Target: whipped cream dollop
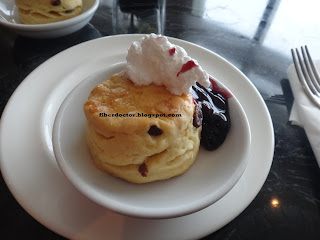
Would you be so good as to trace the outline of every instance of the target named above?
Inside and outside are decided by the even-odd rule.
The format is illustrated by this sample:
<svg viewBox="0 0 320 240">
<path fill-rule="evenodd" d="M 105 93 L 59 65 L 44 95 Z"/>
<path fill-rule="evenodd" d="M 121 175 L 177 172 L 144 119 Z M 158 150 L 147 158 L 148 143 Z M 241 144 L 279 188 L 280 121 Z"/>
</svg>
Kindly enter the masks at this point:
<svg viewBox="0 0 320 240">
<path fill-rule="evenodd" d="M 196 60 L 192 59 L 182 47 L 172 44 L 165 36 L 153 34 L 144 36 L 141 40 L 133 42 L 128 51 L 127 60 L 127 64 L 124 73 L 138 86 L 153 84 L 165 86 L 171 93 L 178 95 L 190 93 L 191 87 L 195 82 L 199 82 L 202 86 L 207 87 L 210 85 L 209 76 L 206 71 L 203 70 Z"/>
</svg>

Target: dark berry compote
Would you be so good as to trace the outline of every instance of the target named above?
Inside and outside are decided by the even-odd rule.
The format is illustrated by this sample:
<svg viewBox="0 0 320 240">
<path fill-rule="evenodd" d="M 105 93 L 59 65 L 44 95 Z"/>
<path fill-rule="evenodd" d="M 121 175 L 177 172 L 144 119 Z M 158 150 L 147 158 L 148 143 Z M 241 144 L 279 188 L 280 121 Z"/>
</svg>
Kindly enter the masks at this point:
<svg viewBox="0 0 320 240">
<path fill-rule="evenodd" d="M 221 146 L 225 139 L 229 131 L 231 123 L 229 113 L 228 103 L 228 99 L 232 96 L 226 89 L 220 88 L 216 82 L 210 77 L 210 81 L 212 86 L 208 88 L 206 88 L 197 83 L 193 85 L 191 93 L 194 99 L 195 106 L 195 110 L 193 122 L 194 126 L 198 127 L 202 124 L 201 139 L 201 145 L 206 149 L 212 151 L 216 149 Z"/>
</svg>

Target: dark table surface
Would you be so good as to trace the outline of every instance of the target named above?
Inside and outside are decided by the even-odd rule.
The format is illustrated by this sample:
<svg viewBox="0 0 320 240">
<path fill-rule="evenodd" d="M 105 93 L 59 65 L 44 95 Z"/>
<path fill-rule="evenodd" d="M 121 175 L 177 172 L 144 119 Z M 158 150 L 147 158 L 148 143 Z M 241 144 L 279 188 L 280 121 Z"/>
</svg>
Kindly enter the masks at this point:
<svg viewBox="0 0 320 240">
<path fill-rule="evenodd" d="M 177 0 L 179 1 L 167 0 L 163 11 L 154 8 L 152 1 L 148 1 L 148 6 L 138 19 L 142 24 L 138 25 L 115 21 L 115 11 L 112 0 L 101 1 L 99 8 L 90 23 L 82 29 L 70 35 L 55 39 L 36 40 L 19 36 L 7 29 L 0 27 L 0 109 L 2 113 L 9 98 L 25 77 L 42 63 L 56 54 L 70 47 L 85 41 L 106 36 L 125 33 L 146 33 L 155 32 L 192 42 L 219 54 L 237 67 L 251 80 L 262 96 L 269 110 L 273 122 L 275 137 L 275 150 L 271 170 L 261 190 L 249 206 L 237 217 L 219 230 L 204 238 L 209 239 L 320 239 L 320 171 L 310 145 L 303 129 L 289 123 L 289 116 L 293 98 L 286 72 L 291 63 L 290 48 L 307 44 L 312 51 L 315 58 L 320 58 L 320 18 L 316 17 L 319 3 L 315 0 L 298 1 L 264 0 L 225 1 L 221 0 Z M 0 183 L 0 239 L 65 239 L 43 226 L 29 215 L 15 200 L 1 176 Z M 127 1 L 120 1 L 121 6 L 117 11 L 119 20 L 122 13 L 139 15 L 140 8 L 131 9 Z M 275 198 L 279 202 L 275 204 L 271 203 Z"/>
</svg>

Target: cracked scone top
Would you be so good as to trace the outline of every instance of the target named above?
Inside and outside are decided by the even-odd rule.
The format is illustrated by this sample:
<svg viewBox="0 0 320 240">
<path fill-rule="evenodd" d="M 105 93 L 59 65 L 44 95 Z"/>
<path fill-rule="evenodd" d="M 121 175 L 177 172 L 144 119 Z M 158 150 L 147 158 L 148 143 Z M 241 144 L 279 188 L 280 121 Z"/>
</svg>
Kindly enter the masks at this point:
<svg viewBox="0 0 320 240">
<path fill-rule="evenodd" d="M 18 8 L 20 20 L 25 24 L 40 24 L 51 23 L 60 21 L 68 19 L 74 17 L 78 15 L 82 12 L 82 0 L 14 0 Z"/>
</svg>

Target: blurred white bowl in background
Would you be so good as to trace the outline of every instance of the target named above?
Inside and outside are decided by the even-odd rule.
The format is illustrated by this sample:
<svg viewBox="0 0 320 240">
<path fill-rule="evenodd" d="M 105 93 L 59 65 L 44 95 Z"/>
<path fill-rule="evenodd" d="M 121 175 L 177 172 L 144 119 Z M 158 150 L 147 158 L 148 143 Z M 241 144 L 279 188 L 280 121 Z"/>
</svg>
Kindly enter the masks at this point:
<svg viewBox="0 0 320 240">
<path fill-rule="evenodd" d="M 18 9 L 16 5 L 14 0 L 0 0 L 0 25 L 8 28 L 14 31 L 18 34 L 24 36 L 34 38 L 55 38 L 67 35 L 77 31 L 84 27 L 92 18 L 99 5 L 99 0 L 83 0 L 83 10 L 81 14 L 75 17 L 62 21 L 52 23 L 44 24 L 25 24 L 21 23 L 18 13 Z"/>
</svg>

